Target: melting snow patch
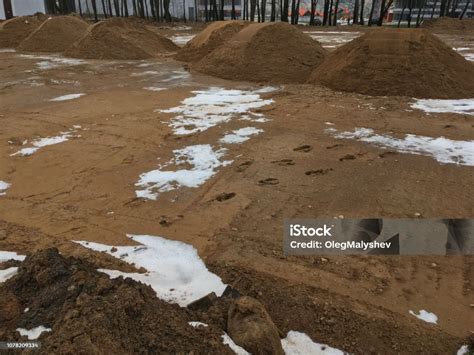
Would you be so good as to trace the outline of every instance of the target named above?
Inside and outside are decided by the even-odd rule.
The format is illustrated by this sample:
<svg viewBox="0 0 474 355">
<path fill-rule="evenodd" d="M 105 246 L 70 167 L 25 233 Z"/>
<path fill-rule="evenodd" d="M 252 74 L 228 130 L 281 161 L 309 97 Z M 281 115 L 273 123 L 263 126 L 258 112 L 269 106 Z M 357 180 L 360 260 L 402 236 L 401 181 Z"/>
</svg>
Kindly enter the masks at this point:
<svg viewBox="0 0 474 355">
<path fill-rule="evenodd" d="M 419 319 L 424 321 L 428 323 L 437 324 L 438 318 L 434 313 L 429 312 L 425 310 L 421 310 L 420 309 L 419 314 L 414 313 L 411 309 L 409 312 L 409 313 Z"/>
<path fill-rule="evenodd" d="M 227 134 L 222 138 L 220 140 L 221 143 L 230 144 L 241 143 L 250 139 L 252 135 L 257 135 L 263 131 L 262 129 L 258 129 L 254 127 L 246 127 L 236 130 L 232 131 L 232 133 L 228 134 Z"/>
<path fill-rule="evenodd" d="M 39 326 L 29 330 L 23 328 L 19 328 L 15 329 L 20 333 L 21 336 L 27 336 L 29 340 L 33 340 L 38 339 L 43 332 L 51 332 L 51 328 L 47 328 L 43 326 Z"/>
<path fill-rule="evenodd" d="M 151 87 L 146 87 L 142 88 L 145 90 L 158 92 L 159 91 L 167 90 L 165 89 L 167 88 L 158 87 L 150 86 Z"/>
<path fill-rule="evenodd" d="M 11 260 L 23 261 L 25 258 L 25 256 L 24 255 L 20 255 L 15 252 L 5 251 L 0 251 L 0 262 Z"/>
<path fill-rule="evenodd" d="M 67 58 L 57 57 L 52 56 L 34 55 L 27 55 L 23 54 L 19 56 L 23 58 L 36 59 L 42 60 L 36 64 L 40 68 L 38 69 L 44 70 L 51 69 L 62 66 L 73 66 L 77 65 L 84 64 L 83 60 Z"/>
<path fill-rule="evenodd" d="M 179 46 L 183 46 L 197 35 L 194 34 L 191 34 L 187 35 L 174 35 L 168 38 L 172 41 Z"/>
<path fill-rule="evenodd" d="M 203 323 L 198 321 L 190 321 L 192 322 L 188 322 L 188 324 L 195 328 L 202 326 L 204 327 L 208 327 L 208 324 Z"/>
<path fill-rule="evenodd" d="M 172 151 L 176 157 L 157 169 L 141 174 L 139 180 L 135 185 L 142 189 L 136 190 L 136 196 L 142 198 L 157 200 L 159 193 L 176 189 L 183 186 L 193 188 L 200 186 L 217 173 L 215 169 L 232 163 L 232 161 L 220 161 L 226 151 L 223 147 L 215 152 L 210 144 L 203 145 L 195 145 Z M 171 164 L 176 165 L 180 165 L 184 164 L 191 165 L 191 169 L 165 170 L 160 169 Z"/>
<path fill-rule="evenodd" d="M 281 340 L 283 349 L 286 355 L 304 355 L 308 354 L 317 355 L 344 355 L 344 352 L 338 349 L 330 347 L 326 345 L 313 342 L 310 337 L 303 333 L 298 332 L 294 331 L 289 331 L 286 338 Z"/>
<path fill-rule="evenodd" d="M 157 71 L 143 71 L 145 72 L 133 73 L 132 72 L 131 76 L 135 77 L 151 75 L 156 75 L 161 73 Z"/>
<path fill-rule="evenodd" d="M 11 48 L 2 48 L 1 50 L 0 48 L 0 53 L 11 53 L 16 52 L 16 50 Z"/>
<path fill-rule="evenodd" d="M 356 139 L 364 142 L 371 143 L 387 148 L 397 150 L 398 152 L 429 156 L 433 157 L 437 161 L 441 163 L 455 164 L 473 166 L 474 164 L 474 141 L 460 141 L 448 139 L 444 137 L 435 138 L 426 136 L 419 136 L 411 134 L 407 134 L 404 138 L 396 138 L 389 135 L 381 135 L 374 133 L 373 129 L 363 128 L 357 128 L 352 132 L 343 132 L 337 133 L 337 130 L 330 128 L 325 131 L 331 133 L 337 138 L 344 139 Z"/>
<path fill-rule="evenodd" d="M 162 80 L 162 82 L 168 82 L 176 80 L 185 79 L 191 78 L 189 77 L 191 76 L 187 71 L 175 70 L 177 71 L 172 71 L 172 75 Z"/>
<path fill-rule="evenodd" d="M 474 99 L 447 100 L 425 99 L 420 99 L 410 105 L 413 108 L 417 109 L 422 110 L 429 113 L 456 113 L 461 114 L 474 115 Z"/>
<path fill-rule="evenodd" d="M 246 114 L 259 118 L 262 116 L 253 114 L 250 110 L 271 104 L 274 101 L 270 99 L 264 100 L 260 97 L 260 93 L 268 92 L 270 88 L 266 88 L 255 91 L 231 90 L 224 89 L 217 87 L 213 87 L 206 90 L 200 91 L 193 91 L 194 96 L 186 99 L 182 101 L 180 106 L 175 107 L 165 110 L 159 110 L 159 112 L 168 113 L 175 113 L 180 114 L 171 120 L 170 125 L 173 129 L 175 134 L 182 135 L 195 133 L 204 131 L 219 124 L 227 122 L 237 115 Z"/>
<path fill-rule="evenodd" d="M 75 94 L 70 94 L 57 97 L 50 100 L 51 101 L 64 101 L 76 99 L 81 97 L 85 95 L 85 93 L 79 93 Z"/>
<path fill-rule="evenodd" d="M 235 343 L 227 333 L 225 333 L 221 336 L 222 338 L 222 340 L 223 344 L 228 345 L 235 354 L 240 355 L 249 355 L 251 354 L 244 349 L 236 344 Z"/>
<path fill-rule="evenodd" d="M 18 267 L 11 267 L 9 268 L 0 270 L 0 283 L 2 283 L 4 282 L 13 276 L 18 272 Z"/>
<path fill-rule="evenodd" d="M 101 252 L 105 252 L 124 261 L 133 265 L 138 268 L 142 267 L 146 269 L 148 273 L 127 273 L 114 270 L 99 269 L 112 278 L 123 276 L 142 282 L 152 287 L 159 298 L 171 303 L 176 303 L 183 307 L 196 300 L 212 292 L 221 296 L 226 286 L 218 276 L 208 271 L 204 263 L 193 246 L 188 244 L 155 236 L 141 235 L 128 235 L 129 238 L 141 244 L 137 246 L 123 246 L 115 247 L 117 251 L 111 252 L 112 246 L 91 242 L 79 241 L 78 243 L 87 248 Z"/>
<path fill-rule="evenodd" d="M 58 144 L 66 141 L 73 137 L 77 137 L 77 135 L 74 135 L 75 129 L 65 132 L 60 132 L 60 135 L 50 137 L 40 138 L 36 139 L 31 142 L 32 147 L 24 148 L 10 155 L 11 156 L 21 155 L 22 156 L 28 156 L 33 154 L 43 147 Z"/>
<path fill-rule="evenodd" d="M 12 185 L 10 184 L 0 180 L 0 196 L 4 195 L 6 194 L 6 190 Z"/>
<path fill-rule="evenodd" d="M 468 355 L 469 353 L 469 349 L 468 345 L 464 345 L 457 351 L 456 355 Z"/>
<path fill-rule="evenodd" d="M 469 61 L 474 61 L 474 53 L 465 53 L 467 54 L 463 54 L 464 58 Z"/>
</svg>

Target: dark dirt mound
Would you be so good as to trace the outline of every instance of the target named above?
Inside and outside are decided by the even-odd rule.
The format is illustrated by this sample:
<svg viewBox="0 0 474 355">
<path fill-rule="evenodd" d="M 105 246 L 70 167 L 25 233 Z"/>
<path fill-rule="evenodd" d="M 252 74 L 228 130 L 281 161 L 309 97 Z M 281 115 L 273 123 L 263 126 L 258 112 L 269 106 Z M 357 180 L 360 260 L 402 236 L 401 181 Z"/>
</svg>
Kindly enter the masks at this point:
<svg viewBox="0 0 474 355">
<path fill-rule="evenodd" d="M 177 53 L 176 58 L 178 60 L 189 62 L 197 62 L 216 48 L 232 38 L 237 33 L 249 24 L 249 23 L 241 21 L 216 21 L 209 25 L 190 41 Z"/>
<path fill-rule="evenodd" d="M 63 54 L 72 57 L 88 59 L 101 59 L 134 60 L 152 58 L 168 52 L 176 51 L 178 48 L 172 41 L 160 35 L 149 30 L 142 24 L 137 21 L 132 21 L 120 18 L 115 18 L 101 22 L 90 27 L 85 35 Z"/>
<path fill-rule="evenodd" d="M 79 39 L 84 36 L 89 26 L 85 21 L 77 17 L 71 16 L 61 16 L 48 19 L 44 22 L 23 41 L 21 43 L 18 47 L 18 50 L 36 52 L 63 52 Z"/>
<path fill-rule="evenodd" d="M 305 82 L 314 68 L 319 65 L 325 56 L 325 51 L 318 43 L 302 32 L 287 23 L 263 23 L 249 25 L 225 43 L 220 46 L 196 64 L 194 68 L 203 73 L 227 79 L 261 82 L 286 83 L 300 83 Z"/>
<path fill-rule="evenodd" d="M 17 46 L 46 20 L 46 16 L 42 14 L 38 14 L 31 16 L 24 16 L 18 17 L 5 21 L 0 24 L 0 48 L 14 48 Z"/>
<path fill-rule="evenodd" d="M 345 91 L 377 96 L 406 96 L 420 98 L 436 98 L 443 99 L 470 98 L 474 97 L 474 66 L 440 40 L 425 30 L 417 29 L 377 29 L 369 32 L 332 52 L 318 68 L 311 75 L 308 83 L 321 83 L 335 90 Z"/>
<path fill-rule="evenodd" d="M 454 31 L 474 31 L 474 19 L 467 19 L 459 20 L 458 18 L 442 17 L 437 19 L 429 20 L 425 20 L 422 25 L 422 27 L 428 29 L 436 31 L 438 30 L 445 31 L 453 30 Z"/>
<path fill-rule="evenodd" d="M 71 257 L 63 258 L 56 249 L 49 249 L 32 255 L 21 264 L 17 275 L 0 285 L 0 338 L 4 341 L 16 341 L 23 340 L 15 329 L 19 327 L 29 329 L 42 325 L 53 330 L 41 334 L 42 347 L 40 353 L 126 354 L 130 353 L 200 353 L 231 354 L 230 348 L 222 344 L 221 335 L 223 331 L 212 326 L 193 328 L 187 322 L 196 320 L 192 312 L 187 309 L 159 300 L 151 288 L 130 279 L 110 279 L 107 275 L 97 272 L 92 265 Z"/>
</svg>

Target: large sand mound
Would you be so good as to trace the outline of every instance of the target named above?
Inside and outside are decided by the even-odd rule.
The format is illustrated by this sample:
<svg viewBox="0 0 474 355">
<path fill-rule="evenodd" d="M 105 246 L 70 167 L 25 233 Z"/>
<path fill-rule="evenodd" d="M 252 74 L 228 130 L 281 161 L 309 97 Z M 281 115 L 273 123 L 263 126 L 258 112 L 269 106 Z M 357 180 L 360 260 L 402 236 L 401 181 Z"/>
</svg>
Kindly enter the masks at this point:
<svg viewBox="0 0 474 355">
<path fill-rule="evenodd" d="M 325 51 L 318 43 L 302 32 L 287 23 L 262 23 L 260 24 L 253 24 L 246 27 L 228 41 L 224 43 L 196 64 L 194 68 L 199 71 L 207 74 L 227 79 L 261 82 L 286 83 L 300 83 L 305 82 L 314 68 L 319 65 L 325 56 Z"/>
<path fill-rule="evenodd" d="M 346 91 L 378 96 L 407 96 L 419 98 L 474 98 L 474 66 L 434 36 L 424 30 L 418 29 L 378 29 L 369 32 L 332 52 L 319 67 L 315 69 L 310 78 L 309 83 L 321 83 L 335 90 Z"/>
<path fill-rule="evenodd" d="M 10 19 L 1 23 L 0 26 L 0 48 L 13 48 L 17 46 L 46 20 L 46 16 L 42 14 L 38 14 L 31 16 L 23 16 Z"/>
<path fill-rule="evenodd" d="M 249 24 L 248 22 L 238 21 L 218 21 L 213 22 L 204 29 L 195 37 L 184 46 L 176 55 L 176 59 L 188 62 L 195 62 L 200 60 L 216 48 L 232 38 L 237 33 Z"/>
<path fill-rule="evenodd" d="M 90 59 L 105 59 L 128 60 L 145 59 L 155 57 L 161 54 L 177 50 L 178 48 L 172 41 L 147 29 L 144 25 L 136 21 L 130 21 L 126 19 L 116 18 L 101 22 L 90 27 L 85 35 L 65 52 L 64 54 L 71 57 Z"/>
<path fill-rule="evenodd" d="M 51 18 L 45 21 L 22 42 L 18 47 L 18 50 L 36 52 L 63 52 L 83 36 L 84 36 L 89 25 L 81 19 L 71 16 L 61 16 Z"/>
</svg>

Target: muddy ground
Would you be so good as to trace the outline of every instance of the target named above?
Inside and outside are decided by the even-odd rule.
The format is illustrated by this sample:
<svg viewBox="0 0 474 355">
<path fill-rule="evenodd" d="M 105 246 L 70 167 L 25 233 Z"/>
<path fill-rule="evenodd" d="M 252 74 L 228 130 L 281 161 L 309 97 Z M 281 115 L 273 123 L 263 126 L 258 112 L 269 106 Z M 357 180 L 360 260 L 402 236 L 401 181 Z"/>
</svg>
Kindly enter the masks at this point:
<svg viewBox="0 0 474 355">
<path fill-rule="evenodd" d="M 221 80 L 185 71 L 182 64 L 167 56 L 156 60 L 131 62 L 88 61 L 75 65 L 61 63 L 57 66 L 41 63 L 53 60 L 3 50 L 0 54 L 0 179 L 11 184 L 5 196 L 0 196 L 0 249 L 27 253 L 55 245 L 64 255 L 84 257 L 99 267 L 130 268 L 114 259 L 93 253 L 70 241 L 87 240 L 112 245 L 130 244 L 127 233 L 156 235 L 189 243 L 196 247 L 210 269 L 242 292 L 262 300 L 280 330 L 298 330 L 323 343 L 355 353 L 454 353 L 474 331 L 473 311 L 474 261 L 473 257 L 285 257 L 282 253 L 283 219 L 299 217 L 383 217 L 472 218 L 473 167 L 451 164 L 441 164 L 431 157 L 392 152 L 361 142 L 337 139 L 325 131 L 329 127 L 351 132 L 355 127 L 373 128 L 376 132 L 402 136 L 406 133 L 468 141 L 473 137 L 472 116 L 456 114 L 428 114 L 410 107 L 414 99 L 401 97 L 376 97 L 334 92 L 327 88 L 307 85 L 287 85 L 260 96 L 275 102 L 253 111 L 264 115 L 269 121 L 257 124 L 234 119 L 199 133 L 178 137 L 167 124 L 176 115 L 154 111 L 177 106 L 196 91 L 214 87 L 248 90 L 258 89 L 263 86 Z M 241 144 L 228 145 L 224 158 L 233 161 L 199 188 L 182 188 L 160 194 L 156 201 L 136 198 L 136 184 L 140 175 L 171 159 L 173 150 L 196 144 L 212 144 L 219 148 L 219 139 L 226 133 L 249 125 L 261 128 L 264 132 Z M 44 147 L 31 156 L 10 156 L 36 137 L 50 137 L 72 129 L 74 136 L 64 143 Z M 454 47 L 473 47 L 474 35 L 437 34 Z M 425 323 L 408 314 L 411 310 L 427 309 L 439 317 L 438 326 Z M 171 37 L 195 33 L 196 29 L 167 28 L 158 30 Z M 57 96 L 85 92 L 81 98 L 65 101 L 49 101 Z M 327 46 L 341 45 L 339 36 L 333 43 L 327 38 Z M 159 87 L 167 90 L 151 91 L 144 87 Z"/>
</svg>

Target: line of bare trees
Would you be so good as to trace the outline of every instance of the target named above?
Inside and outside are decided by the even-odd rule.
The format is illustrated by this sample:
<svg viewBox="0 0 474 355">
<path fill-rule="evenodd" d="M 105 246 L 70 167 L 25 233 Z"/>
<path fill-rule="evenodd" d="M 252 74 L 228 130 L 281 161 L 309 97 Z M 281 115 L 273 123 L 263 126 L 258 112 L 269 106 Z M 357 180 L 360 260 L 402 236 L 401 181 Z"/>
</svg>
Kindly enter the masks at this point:
<svg viewBox="0 0 474 355">
<path fill-rule="evenodd" d="M 48 13 L 57 14 L 66 14 L 77 10 L 81 16 L 87 15 L 92 16 L 97 22 L 100 16 L 106 18 L 117 16 L 123 17 L 134 16 L 157 21 L 169 22 L 173 20 L 170 10 L 171 0 L 131 0 L 131 9 L 128 0 L 78 0 L 76 9 L 75 0 L 47 0 L 45 2 Z M 299 24 L 301 0 L 242 0 L 240 13 L 238 14 L 236 8 L 236 0 L 194 0 L 194 19 L 198 20 L 198 9 L 200 4 L 203 8 L 203 18 L 206 22 L 224 20 L 226 16 L 224 6 L 230 2 L 231 7 L 230 18 L 252 21 L 265 22 L 268 18 L 270 22 L 279 21 Z M 428 12 L 432 19 L 439 4 L 440 7 L 440 16 L 458 17 L 462 19 L 465 15 L 471 0 L 467 0 L 460 10 L 461 0 L 435 0 L 428 5 L 428 0 L 403 0 L 401 12 L 398 23 L 399 27 L 404 16 L 407 16 L 407 27 L 419 27 Z M 354 24 L 373 26 L 374 25 L 381 26 L 394 0 L 372 0 L 366 24 L 365 17 L 366 0 L 353 0 L 352 20 Z M 339 0 L 310 0 L 310 14 L 309 25 L 336 26 L 340 11 Z M 316 19 L 318 1 L 322 1 L 322 22 Z M 183 13 L 180 19 L 186 21 L 186 0 L 172 0 L 182 2 Z M 267 18 L 267 1 L 270 2 L 270 14 Z M 413 25 L 412 18 L 416 18 Z M 374 19 L 376 13 L 379 15 Z"/>
</svg>

